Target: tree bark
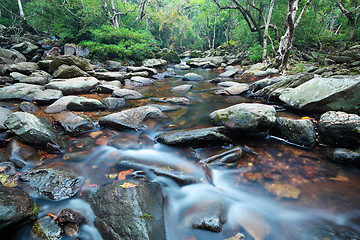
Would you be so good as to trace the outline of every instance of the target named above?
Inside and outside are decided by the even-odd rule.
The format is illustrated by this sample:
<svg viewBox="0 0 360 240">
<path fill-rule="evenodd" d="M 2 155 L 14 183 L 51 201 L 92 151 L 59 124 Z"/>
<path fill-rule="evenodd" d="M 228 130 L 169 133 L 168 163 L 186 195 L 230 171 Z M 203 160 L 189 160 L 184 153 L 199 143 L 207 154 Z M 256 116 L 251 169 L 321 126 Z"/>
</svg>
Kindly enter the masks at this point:
<svg viewBox="0 0 360 240">
<path fill-rule="evenodd" d="M 271 0 L 271 1 L 267 18 L 267 20 L 264 19 L 265 24 L 263 40 L 263 52 L 262 61 L 265 62 L 266 62 L 267 50 L 267 39 L 269 36 L 268 32 L 271 19 L 274 5 L 275 0 Z"/>
<path fill-rule="evenodd" d="M 215 49 L 215 45 L 216 33 L 216 27 L 218 14 L 216 12 L 214 21 L 213 34 L 212 45 L 212 49 Z"/>
<path fill-rule="evenodd" d="M 25 15 L 24 17 L 24 13 L 21 0 L 18 0 L 19 13 L 21 18 L 24 19 Z"/>
<path fill-rule="evenodd" d="M 343 1 L 339 0 L 337 2 L 337 4 L 341 12 L 345 15 L 348 20 L 349 24 L 349 36 L 350 40 L 354 40 L 355 36 L 355 34 L 356 24 L 359 16 L 356 16 L 356 11 L 360 9 L 360 5 L 356 7 L 353 11 L 350 11 L 346 9 L 345 8 L 342 4 L 342 2 Z"/>
</svg>

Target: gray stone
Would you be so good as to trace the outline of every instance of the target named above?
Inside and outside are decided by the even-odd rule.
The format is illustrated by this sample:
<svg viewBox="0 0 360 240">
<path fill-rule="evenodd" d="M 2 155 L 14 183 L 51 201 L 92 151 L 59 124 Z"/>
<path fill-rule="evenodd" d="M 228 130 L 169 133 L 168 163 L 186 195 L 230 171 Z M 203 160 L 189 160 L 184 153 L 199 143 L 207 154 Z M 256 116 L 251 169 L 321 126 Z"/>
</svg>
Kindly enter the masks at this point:
<svg viewBox="0 0 360 240">
<path fill-rule="evenodd" d="M 33 102 L 28 102 L 24 101 L 26 102 L 21 102 L 19 106 L 19 109 L 24 112 L 30 113 L 34 113 L 38 111 L 39 109 L 36 104 L 32 103 Z"/>
<path fill-rule="evenodd" d="M 2 107 L 0 107 L 0 131 L 8 129 L 4 126 L 4 123 L 8 116 L 13 113 L 12 111 Z"/>
<path fill-rule="evenodd" d="M 67 106 L 70 101 L 76 98 L 79 98 L 76 96 L 64 96 L 59 99 L 45 109 L 45 113 L 59 113 L 67 109 Z"/>
<path fill-rule="evenodd" d="M 130 100 L 139 99 L 144 97 L 143 95 L 133 90 L 125 89 L 116 89 L 112 94 L 113 97 L 117 97 L 122 98 L 126 100 Z"/>
<path fill-rule="evenodd" d="M 101 118 L 99 121 L 100 126 L 104 127 L 108 127 L 120 130 L 127 129 L 142 130 L 146 127 L 141 123 L 149 118 L 164 118 L 165 116 L 159 108 L 153 107 L 143 106 L 140 107 L 124 110 L 120 112 L 111 114 Z"/>
<path fill-rule="evenodd" d="M 110 60 L 108 60 L 105 62 L 107 66 L 109 71 L 117 71 L 121 69 L 122 68 L 122 64 L 119 62 L 114 61 Z"/>
<path fill-rule="evenodd" d="M 6 120 L 4 124 L 8 129 L 12 131 L 18 136 L 26 142 L 40 147 L 52 151 L 58 151 L 62 148 L 59 145 L 56 133 L 54 131 L 50 126 L 44 123 L 38 118 L 34 115 L 29 113 L 19 112 L 15 112 L 10 115 Z"/>
<path fill-rule="evenodd" d="M 16 50 L 20 52 L 25 55 L 31 54 L 35 52 L 38 48 L 38 47 L 30 42 L 27 41 L 20 43 L 13 46 L 10 48 Z"/>
<path fill-rule="evenodd" d="M 47 89 L 53 89 L 62 91 L 63 95 L 78 94 L 83 94 L 88 93 L 97 86 L 100 82 L 96 78 L 92 77 L 79 77 L 77 78 L 58 80 L 53 80 L 49 83 L 45 85 L 46 90 Z"/>
<path fill-rule="evenodd" d="M 36 92 L 41 90 L 41 87 L 37 85 L 28 84 L 22 83 L 16 83 L 16 84 L 6 87 L 0 88 L 0 100 L 20 100 L 24 98 L 26 96 L 31 93 Z"/>
<path fill-rule="evenodd" d="M 94 76 L 96 78 L 102 80 L 111 81 L 120 80 L 120 81 L 124 79 L 124 74 L 120 72 L 96 72 Z"/>
<path fill-rule="evenodd" d="M 89 71 L 93 70 L 93 68 L 87 60 L 73 55 L 62 55 L 55 57 L 52 61 L 49 66 L 49 69 L 50 73 L 54 73 L 58 68 L 60 66 L 64 64 L 67 65 L 74 65 L 78 66 L 81 70 L 85 71 Z"/>
<path fill-rule="evenodd" d="M 279 74 L 279 70 L 278 69 L 268 68 L 270 69 L 266 69 L 265 71 L 259 71 L 254 74 L 257 77 L 267 77 L 271 75 Z"/>
<path fill-rule="evenodd" d="M 241 83 L 230 81 L 224 81 L 219 83 L 218 82 L 217 86 L 222 87 L 230 87 L 238 85 L 242 84 Z"/>
<path fill-rule="evenodd" d="M 36 63 L 30 62 L 19 62 L 21 63 L 11 64 L 7 70 L 9 72 L 17 72 L 29 75 L 30 74 L 35 71 L 39 69 L 39 67 Z"/>
<path fill-rule="evenodd" d="M 126 71 L 129 72 L 141 72 L 145 71 L 149 73 L 149 75 L 156 75 L 158 73 L 156 69 L 142 66 L 143 67 L 138 67 L 130 66 L 126 68 Z"/>
<path fill-rule="evenodd" d="M 346 79 L 336 78 L 315 78 L 291 90 L 287 93 L 280 94 L 280 99 L 288 105 L 296 109 L 314 112 L 325 112 L 330 110 L 337 111 L 343 111 L 353 113 L 360 113 L 360 78 L 354 79 L 350 78 Z"/>
<path fill-rule="evenodd" d="M 174 111 L 178 110 L 182 108 L 181 106 L 168 105 L 162 104 L 147 104 L 146 106 L 159 108 L 162 112 L 167 112 Z"/>
<path fill-rule="evenodd" d="M 74 196 L 80 189 L 84 180 L 76 173 L 71 170 L 58 167 L 52 168 L 44 168 L 28 170 L 21 175 L 20 179 L 36 189 L 40 195 L 48 198 L 52 200 L 63 200 L 68 199 Z"/>
<path fill-rule="evenodd" d="M 348 56 L 333 56 L 332 58 L 335 62 L 340 64 L 345 63 L 350 63 L 352 60 L 352 58 Z"/>
<path fill-rule="evenodd" d="M 28 77 L 27 75 L 21 73 L 15 72 L 11 72 L 10 75 L 13 79 L 15 79 L 16 82 L 18 82 Z"/>
<path fill-rule="evenodd" d="M 53 60 L 42 60 L 38 62 L 38 66 L 41 67 L 39 68 L 45 71 L 49 71 L 50 65 L 52 61 Z"/>
<path fill-rule="evenodd" d="M 91 130 L 95 127 L 91 120 L 87 116 L 83 115 L 76 115 L 70 112 L 61 112 L 63 113 L 54 114 L 53 116 L 56 122 L 57 123 L 62 126 L 62 127 L 65 131 L 67 133 L 71 135 L 75 135 L 83 132 Z"/>
<path fill-rule="evenodd" d="M 240 132 L 247 135 L 262 135 L 266 134 L 271 129 L 274 124 L 276 120 L 274 107 L 262 104 L 254 103 L 244 103 L 240 104 L 234 105 L 233 106 L 215 111 L 210 114 L 210 120 L 216 125 L 221 125 L 225 126 L 230 129 Z"/>
<path fill-rule="evenodd" d="M 274 78 L 268 78 L 257 81 L 253 83 L 249 86 L 249 89 L 254 92 L 255 92 L 261 89 L 271 85 L 275 83 L 277 83 L 286 79 L 285 77 L 278 77 Z"/>
<path fill-rule="evenodd" d="M 19 52 L 6 49 L 0 48 L 0 57 L 10 60 L 13 64 L 14 63 L 26 62 L 26 59 L 24 55 Z"/>
<path fill-rule="evenodd" d="M 185 85 L 176 86 L 178 87 L 174 87 L 170 90 L 173 92 L 186 92 L 190 91 L 193 86 L 194 85 L 188 84 L 183 84 Z"/>
<path fill-rule="evenodd" d="M 53 103 L 63 97 L 63 95 L 61 91 L 60 90 L 56 90 L 49 89 L 42 91 L 43 90 L 39 90 L 26 95 L 26 96 L 21 99 L 23 99 L 27 101 L 35 101 L 37 105 L 48 105 Z"/>
<path fill-rule="evenodd" d="M 202 162 L 209 166 L 210 165 L 219 165 L 236 162 L 240 160 L 242 156 L 242 148 L 240 147 L 236 147 L 232 149 L 216 155 L 208 158 L 201 161 Z"/>
<path fill-rule="evenodd" d="M 222 77 L 229 78 L 234 76 L 238 73 L 237 72 L 236 70 L 229 70 L 225 72 L 220 74 L 218 77 Z"/>
<path fill-rule="evenodd" d="M 338 148 L 334 150 L 332 157 L 333 160 L 347 164 L 353 165 L 359 167 L 360 167 L 360 153 L 349 150 L 349 149 Z"/>
<path fill-rule="evenodd" d="M 62 235 L 62 229 L 56 222 L 53 218 L 49 216 L 45 216 L 37 220 L 34 224 L 31 230 L 32 234 L 33 234 L 33 238 L 37 239 L 52 240 L 56 240 L 61 239 Z"/>
<path fill-rule="evenodd" d="M 140 72 L 130 72 L 125 74 L 124 78 L 129 79 L 133 78 L 134 77 L 141 77 L 145 78 L 149 76 L 149 73 L 147 71 L 144 71 Z"/>
<path fill-rule="evenodd" d="M 111 94 L 112 93 L 116 90 L 120 89 L 119 86 L 117 86 L 107 83 L 103 81 L 98 85 L 97 84 L 96 91 L 96 92 L 101 93 Z"/>
<path fill-rule="evenodd" d="M 161 67 L 166 65 L 167 63 L 167 61 L 166 60 L 158 59 L 148 59 L 144 61 L 143 62 L 143 66 L 152 68 L 157 67 Z"/>
<path fill-rule="evenodd" d="M 71 99 L 67 105 L 67 109 L 69 110 L 76 111 L 93 111 L 102 110 L 106 108 L 106 106 L 100 101 L 96 99 L 92 99 L 83 97 L 79 97 Z"/>
<path fill-rule="evenodd" d="M 67 78 L 84 77 L 89 77 L 89 74 L 82 70 L 77 66 L 75 65 L 71 65 L 71 66 L 63 64 L 62 66 L 61 64 L 53 74 L 53 78 Z"/>
<path fill-rule="evenodd" d="M 237 83 L 239 84 L 235 84 L 229 87 L 223 88 L 215 91 L 215 94 L 220 95 L 218 94 L 231 95 L 238 95 L 247 92 L 249 89 L 249 85 L 247 84 L 241 84 Z"/>
<path fill-rule="evenodd" d="M 188 98 L 184 97 L 167 97 L 165 98 L 151 98 L 152 101 L 165 103 L 169 103 L 179 105 L 187 105 L 191 104 L 191 102 Z"/>
<path fill-rule="evenodd" d="M 27 161 L 32 161 L 38 158 L 38 150 L 35 149 L 31 146 L 25 144 L 21 142 L 15 138 L 13 138 L 4 150 L 4 153 L 1 161 L 10 162 L 14 164 L 16 168 L 22 168 L 27 165 Z"/>
<path fill-rule="evenodd" d="M 131 180 L 135 187 L 125 189 L 120 186 L 125 182 L 117 182 L 100 187 L 93 195 L 89 201 L 96 217 L 95 224 L 103 239 L 112 240 L 125 239 L 123 240 L 142 239 L 166 239 L 165 227 L 163 213 L 163 198 L 161 189 L 158 184 L 135 180 Z"/>
<path fill-rule="evenodd" d="M 109 97 L 104 99 L 100 101 L 106 106 L 107 110 L 112 111 L 116 111 L 121 110 L 125 107 L 126 103 L 124 99 L 122 98 Z"/>
<path fill-rule="evenodd" d="M 329 111 L 322 115 L 318 123 L 318 129 L 322 142 L 334 146 L 349 148 L 355 148 L 360 147 L 360 116 L 355 114 L 350 114 L 342 112 Z"/>
<path fill-rule="evenodd" d="M 184 81 L 203 81 L 204 79 L 205 78 L 200 75 L 195 73 L 187 73 L 187 75 L 186 73 L 182 79 Z"/>
<path fill-rule="evenodd" d="M 159 135 L 156 139 L 158 142 L 168 145 L 193 146 L 197 146 L 225 143 L 232 142 L 226 135 L 228 132 L 225 127 L 211 127 L 213 128 L 194 129 L 178 130 L 166 132 Z"/>
<path fill-rule="evenodd" d="M 130 88 L 134 88 L 147 86 L 151 86 L 153 85 L 153 81 L 152 80 L 148 78 L 141 77 L 135 76 L 137 77 L 133 77 L 130 79 L 126 79 L 125 82 L 125 87 Z"/>
</svg>

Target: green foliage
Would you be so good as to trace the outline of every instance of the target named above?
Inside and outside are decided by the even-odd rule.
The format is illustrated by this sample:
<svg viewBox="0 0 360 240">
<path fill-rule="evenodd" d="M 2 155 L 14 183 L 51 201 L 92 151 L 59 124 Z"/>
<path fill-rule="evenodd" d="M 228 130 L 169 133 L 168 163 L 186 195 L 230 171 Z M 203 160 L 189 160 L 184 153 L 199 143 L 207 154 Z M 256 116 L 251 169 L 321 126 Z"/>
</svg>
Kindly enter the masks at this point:
<svg viewBox="0 0 360 240">
<path fill-rule="evenodd" d="M 144 59 L 144 58 L 153 56 L 153 51 L 157 50 L 156 42 L 150 32 L 146 31 L 137 31 L 132 29 L 126 28 L 122 28 L 116 29 L 111 26 L 104 25 L 101 28 L 91 31 L 92 34 L 91 39 L 93 40 L 86 40 L 81 42 L 79 46 L 88 47 L 92 55 L 97 57 L 100 59 L 112 59 L 125 60 L 130 59 L 135 61 Z"/>
<path fill-rule="evenodd" d="M 8 27 L 9 26 L 13 25 L 14 24 L 14 20 L 2 17 L 0 17 L 0 24 L 1 24 Z"/>
<path fill-rule="evenodd" d="M 251 47 L 250 47 L 248 51 L 249 51 L 249 57 L 252 61 L 257 62 L 261 61 L 262 59 L 263 50 L 262 46 L 258 44 L 255 44 Z"/>
</svg>

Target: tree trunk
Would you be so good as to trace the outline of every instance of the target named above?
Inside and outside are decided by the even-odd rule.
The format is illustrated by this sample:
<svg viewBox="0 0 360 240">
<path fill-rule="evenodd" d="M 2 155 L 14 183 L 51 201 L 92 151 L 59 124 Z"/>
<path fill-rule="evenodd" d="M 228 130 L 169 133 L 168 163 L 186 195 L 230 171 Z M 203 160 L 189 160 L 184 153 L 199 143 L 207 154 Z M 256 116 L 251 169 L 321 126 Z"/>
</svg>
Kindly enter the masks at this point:
<svg viewBox="0 0 360 240">
<path fill-rule="evenodd" d="M 21 18 L 24 19 L 25 15 L 24 17 L 24 13 L 21 0 L 18 0 L 19 13 Z"/>
<path fill-rule="evenodd" d="M 214 21 L 213 34 L 212 45 L 212 49 L 215 49 L 215 45 L 216 33 L 216 27 L 218 14 L 216 12 Z"/>
<path fill-rule="evenodd" d="M 271 18 L 275 0 L 271 0 L 271 1 L 267 18 L 267 20 L 264 19 L 265 25 L 263 40 L 263 52 L 262 61 L 264 62 L 266 61 L 267 51 L 267 39 L 269 36 L 268 32 Z"/>
<path fill-rule="evenodd" d="M 346 9 L 345 8 L 342 4 L 342 2 L 343 1 L 339 0 L 337 2 L 337 4 L 341 12 L 347 17 L 349 24 L 349 36 L 350 40 L 354 40 L 355 36 L 355 32 L 356 24 L 358 17 L 356 16 L 356 12 L 360 9 L 360 5 L 356 7 L 353 11 L 350 11 Z"/>
</svg>

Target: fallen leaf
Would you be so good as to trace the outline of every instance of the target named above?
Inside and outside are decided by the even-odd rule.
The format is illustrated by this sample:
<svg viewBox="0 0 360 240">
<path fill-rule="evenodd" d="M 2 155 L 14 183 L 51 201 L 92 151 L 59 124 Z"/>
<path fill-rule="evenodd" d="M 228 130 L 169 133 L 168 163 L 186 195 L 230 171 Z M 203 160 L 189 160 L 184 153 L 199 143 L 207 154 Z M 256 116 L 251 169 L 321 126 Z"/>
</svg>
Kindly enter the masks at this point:
<svg viewBox="0 0 360 240">
<path fill-rule="evenodd" d="M 165 97 L 161 100 L 166 100 L 168 98 L 166 97 Z"/>
<path fill-rule="evenodd" d="M 54 215 L 55 214 L 49 213 L 46 215 L 52 218 L 58 218 Z"/>
<path fill-rule="evenodd" d="M 300 118 L 303 120 L 312 119 L 310 117 L 304 117 Z"/>
<path fill-rule="evenodd" d="M 118 181 L 120 181 L 126 179 L 126 176 L 130 174 L 134 171 L 133 169 L 129 169 L 129 170 L 119 172 L 118 176 L 116 177 L 118 177 Z"/>
<path fill-rule="evenodd" d="M 90 137 L 95 138 L 104 132 L 100 131 L 97 131 L 95 132 L 91 132 L 89 135 Z"/>
<path fill-rule="evenodd" d="M 129 182 L 125 182 L 125 183 L 120 185 L 120 187 L 124 188 L 124 189 L 136 187 L 137 185 L 133 183 Z"/>
</svg>

